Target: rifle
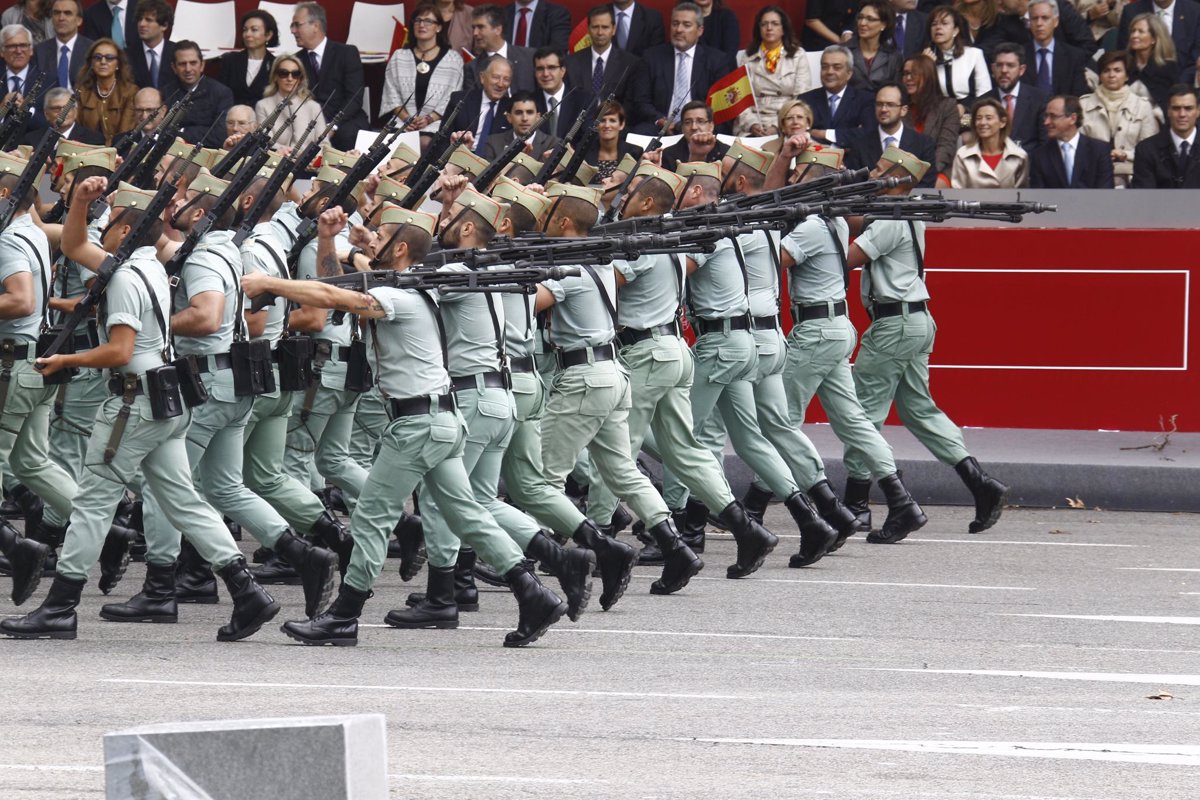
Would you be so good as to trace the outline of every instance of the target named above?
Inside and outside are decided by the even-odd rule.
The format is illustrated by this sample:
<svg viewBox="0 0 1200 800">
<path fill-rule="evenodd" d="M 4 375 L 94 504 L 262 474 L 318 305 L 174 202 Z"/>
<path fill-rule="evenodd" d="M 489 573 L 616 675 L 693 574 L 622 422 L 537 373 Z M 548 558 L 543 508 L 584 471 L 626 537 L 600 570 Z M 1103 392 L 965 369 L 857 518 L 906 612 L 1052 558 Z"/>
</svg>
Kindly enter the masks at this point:
<svg viewBox="0 0 1200 800">
<path fill-rule="evenodd" d="M 399 204 L 403 208 L 413 210 L 423 197 L 431 188 L 439 177 L 441 172 L 458 146 L 456 142 L 448 142 L 444 149 L 429 166 L 420 180 L 410 185 L 410 191 Z M 433 144 L 426 149 L 426 155 L 434 153 Z"/>
<path fill-rule="evenodd" d="M 487 188 L 501 173 L 524 149 L 526 143 L 535 136 L 550 118 L 549 115 L 542 115 L 541 119 L 526 134 L 515 136 L 500 154 L 489 163 L 472 182 L 472 187 L 485 192 Z"/>
<path fill-rule="evenodd" d="M 812 213 L 818 213 L 821 209 L 799 204 L 749 209 L 725 210 L 713 210 L 704 215 L 704 230 L 721 229 L 727 232 L 736 231 L 735 235 L 755 230 L 765 230 L 790 231 Z M 697 228 L 695 219 L 685 215 L 635 217 L 597 226 L 592 230 L 593 236 L 683 233 Z"/>
<path fill-rule="evenodd" d="M 441 155 L 450 143 L 452 128 L 466 100 L 465 94 L 459 102 L 442 120 L 442 124 L 417 162 L 410 171 L 404 184 L 414 190 L 434 162 L 436 157 Z M 431 180 L 427 185 L 433 185 Z"/>
<path fill-rule="evenodd" d="M 43 76 L 39 74 L 30 88 L 20 98 L 12 108 L 6 108 L 5 115 L 0 124 L 0 150 L 8 151 L 14 137 L 20 133 L 25 127 L 41 94 L 43 80 Z"/>
<path fill-rule="evenodd" d="M 542 168 L 532 182 L 544 185 L 549 181 L 557 165 L 562 159 L 568 147 L 579 138 L 581 130 L 586 121 L 593 106 L 598 107 L 596 97 L 593 102 L 580 111 L 566 135 L 557 142 L 550 155 L 543 164 Z"/>
<path fill-rule="evenodd" d="M 601 223 L 608 223 L 615 220 L 633 179 L 638 169 L 634 168 L 625 178 L 618 188 L 608 208 L 601 219 Z M 642 159 L 648 154 L 660 149 L 662 145 L 662 138 L 671 127 L 681 108 L 676 108 L 670 114 L 653 139 L 647 145 L 642 154 Z M 643 162 L 639 159 L 639 165 Z"/>
<path fill-rule="evenodd" d="M 1020 222 L 1025 214 L 1037 214 L 1057 211 L 1056 205 L 1022 201 L 1009 202 L 997 201 L 969 201 L 945 199 L 939 195 L 925 195 L 916 197 L 863 199 L 847 201 L 832 201 L 825 205 L 824 211 L 830 216 L 862 216 L 870 220 L 905 220 L 931 222 L 941 222 L 952 218 L 981 219 L 1016 223 Z"/>
<path fill-rule="evenodd" d="M 39 143 L 30 156 L 27 164 L 20 176 L 16 185 L 7 197 L 0 201 L 0 230 L 7 229 L 17 209 L 17 203 L 27 196 L 40 177 L 45 166 L 62 135 L 57 129 L 65 120 L 74 108 L 78 97 L 73 94 L 53 124 L 44 133 Z"/>
<path fill-rule="evenodd" d="M 290 107 L 298 88 L 283 99 L 261 124 L 253 131 L 242 138 L 210 171 L 215 177 L 222 178 L 243 158 L 246 153 L 256 148 L 270 148 L 279 138 L 286 124 L 273 134 L 271 132 L 285 107 Z M 303 99 L 300 105 L 290 113 L 289 122 L 294 119 L 303 103 Z"/>
<path fill-rule="evenodd" d="M 176 128 L 181 127 L 181 121 L 187 106 L 192 100 L 191 93 L 184 93 L 180 100 L 169 110 L 163 121 L 143 143 L 148 143 L 147 149 L 141 156 L 140 161 L 135 160 L 136 150 L 129 160 L 134 162 L 129 182 L 138 187 L 146 189 L 153 187 L 154 174 L 163 158 L 174 144 L 176 136 Z M 109 184 L 115 186 L 119 184 Z"/>
</svg>

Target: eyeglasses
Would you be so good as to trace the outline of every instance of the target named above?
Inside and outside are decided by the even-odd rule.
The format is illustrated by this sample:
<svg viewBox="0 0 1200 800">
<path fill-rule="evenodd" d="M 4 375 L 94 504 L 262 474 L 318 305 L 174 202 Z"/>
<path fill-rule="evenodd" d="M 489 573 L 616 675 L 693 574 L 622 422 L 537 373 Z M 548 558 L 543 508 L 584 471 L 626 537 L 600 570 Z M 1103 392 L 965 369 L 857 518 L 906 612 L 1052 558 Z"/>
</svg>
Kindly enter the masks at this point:
<svg viewBox="0 0 1200 800">
<path fill-rule="evenodd" d="M 287 78 L 298 79 L 302 78 L 304 74 L 302 70 L 294 70 L 280 69 L 276 71 L 276 76 L 280 78 Z"/>
<path fill-rule="evenodd" d="M 294 30 L 299 28 L 305 25 L 316 24 L 311 20 L 305 20 L 303 21 L 294 21 L 290 24 L 289 29 Z"/>
<path fill-rule="evenodd" d="M 899 103 L 882 101 L 878 101 L 874 104 L 876 108 L 887 109 L 896 109 L 900 108 L 903 104 Z"/>
<path fill-rule="evenodd" d="M 27 50 L 31 49 L 31 45 L 26 43 L 22 44 L 7 44 L 3 45 L 3 50 L 16 51 L 20 51 Z"/>
<path fill-rule="evenodd" d="M 117 61 L 120 57 L 116 54 L 105 54 L 97 53 L 92 56 L 92 61 L 98 63 Z"/>
<path fill-rule="evenodd" d="M 1063 114 L 1057 114 L 1049 112 L 1045 112 L 1043 115 L 1043 119 L 1062 119 L 1066 118 L 1071 115 Z"/>
<path fill-rule="evenodd" d="M 420 18 L 413 21 L 414 27 L 418 25 L 438 25 L 442 24 L 440 20 L 438 20 L 431 18 Z"/>
<path fill-rule="evenodd" d="M 857 21 L 880 22 L 881 18 L 877 16 L 868 16 L 861 13 L 856 16 Z"/>
</svg>

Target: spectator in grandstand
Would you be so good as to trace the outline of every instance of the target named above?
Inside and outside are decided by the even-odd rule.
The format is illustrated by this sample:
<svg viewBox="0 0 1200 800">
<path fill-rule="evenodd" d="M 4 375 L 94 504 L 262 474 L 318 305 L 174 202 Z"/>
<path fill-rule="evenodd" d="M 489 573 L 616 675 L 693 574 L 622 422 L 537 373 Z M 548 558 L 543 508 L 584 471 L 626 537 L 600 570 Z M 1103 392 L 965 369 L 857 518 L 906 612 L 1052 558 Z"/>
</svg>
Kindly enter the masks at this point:
<svg viewBox="0 0 1200 800">
<path fill-rule="evenodd" d="M 937 185 L 941 187 L 948 186 L 951 167 L 958 147 L 960 120 L 957 103 L 952 99 L 942 95 L 938 86 L 933 62 L 927 55 L 917 55 L 906 60 L 901 74 L 901 83 L 908 95 L 908 113 L 907 122 L 917 131 L 934 140 L 935 154 L 933 162 Z"/>
<path fill-rule="evenodd" d="M 997 0 L 954 0 L 953 7 L 962 17 L 966 24 L 965 43 L 981 50 L 989 64 L 992 58 L 995 47 L 1006 40 L 1005 30 L 1000 24 L 1000 14 Z"/>
<path fill-rule="evenodd" d="M 1084 118 L 1083 133 L 1093 138 L 1111 143 L 1111 157 L 1113 164 L 1115 188 L 1126 188 L 1133 177 L 1136 147 L 1140 142 L 1158 133 L 1160 127 L 1151 102 L 1131 89 L 1128 81 L 1129 69 L 1129 57 L 1125 51 L 1111 51 L 1102 56 L 1099 63 L 1100 79 L 1095 91 L 1080 98 Z"/>
<path fill-rule="evenodd" d="M 1196 125 L 1200 112 L 1196 87 L 1179 84 L 1170 89 L 1167 106 L 1168 130 L 1164 130 L 1140 143 L 1137 147 L 1131 188 L 1200 188 L 1200 159 L 1197 155 Z"/>
<path fill-rule="evenodd" d="M 278 27 L 274 17 L 266 11 L 252 10 L 241 18 L 241 39 L 244 50 L 222 54 L 219 65 L 218 80 L 232 91 L 235 103 L 252 107 L 263 98 L 270 81 L 275 56 L 266 48 L 279 46 Z"/>
<path fill-rule="evenodd" d="M 534 50 L 509 44 L 505 39 L 502 10 L 497 5 L 482 5 L 473 9 L 472 16 L 473 48 L 476 57 L 465 66 L 462 88 L 468 90 L 480 87 L 478 73 L 490 57 L 499 56 L 507 59 L 512 68 L 512 90 L 533 90 L 537 88 L 533 63 Z"/>
<path fill-rule="evenodd" d="M 82 22 L 82 12 L 79 0 L 54 0 L 51 6 L 51 15 L 55 36 L 35 46 L 34 59 L 40 71 L 55 78 L 55 85 L 61 88 L 73 89 L 79 73 L 85 65 L 86 51 L 93 42 L 78 32 Z"/>
<path fill-rule="evenodd" d="M 665 34 L 662 16 L 658 10 L 632 0 L 615 0 L 611 5 L 616 17 L 616 35 L 615 42 L 618 47 L 640 58 L 648 48 L 665 43 Z"/>
<path fill-rule="evenodd" d="M 115 135 L 135 128 L 136 122 L 133 107 L 133 101 L 138 89 L 134 82 L 124 50 L 118 48 L 112 39 L 104 38 L 93 43 L 87 52 L 86 66 L 79 76 L 77 84 L 78 104 L 78 124 L 100 132 L 106 144 L 111 144 Z"/>
<path fill-rule="evenodd" d="M 571 13 L 566 7 L 544 0 L 516 0 L 511 4 L 502 7 L 506 41 L 513 45 L 531 49 L 547 46 L 566 48 L 572 28 Z"/>
<path fill-rule="evenodd" d="M 1078 98 L 1071 96 L 1055 96 L 1048 102 L 1043 120 L 1048 134 L 1048 141 L 1030 153 L 1030 184 L 1032 188 L 1113 188 L 1113 173 L 1110 144 L 1082 135 L 1080 128 L 1082 123 L 1082 111 Z"/>
<path fill-rule="evenodd" d="M 173 71 L 175 45 L 168 36 L 173 24 L 174 9 L 164 0 L 141 0 L 137 7 L 137 38 L 127 45 L 126 50 L 134 82 L 141 88 L 151 87 L 160 89 L 168 103 L 176 101 L 181 87 Z"/>
<path fill-rule="evenodd" d="M 21 24 L 30 34 L 32 45 L 54 38 L 54 30 L 48 0 L 23 0 L 6 9 L 0 16 L 0 26 L 6 26 L 12 24 Z"/>
<path fill-rule="evenodd" d="M 730 59 L 735 56 L 740 46 L 740 24 L 736 14 L 724 5 L 723 0 L 694 0 L 695 4 L 700 7 L 703 15 L 703 32 L 700 39 L 700 43 L 725 53 Z"/>
<path fill-rule="evenodd" d="M 831 45 L 823 51 L 820 60 L 820 87 L 805 93 L 800 96 L 811 108 L 814 114 L 812 136 L 835 143 L 842 132 L 874 124 L 873 95 L 849 85 L 852 74 L 852 53 L 843 45 Z"/>
<path fill-rule="evenodd" d="M 971 113 L 975 141 L 958 149 L 952 169 L 951 184 L 953 188 L 1020 188 L 1028 185 L 1029 175 L 1028 155 L 1008 136 L 1009 118 L 1003 104 L 995 98 L 987 97 L 976 102 Z"/>
<path fill-rule="evenodd" d="M 849 40 L 855 26 L 855 20 L 859 7 L 858 0 L 808 0 L 805 9 L 805 27 L 801 42 L 807 51 L 822 51 L 831 44 L 841 44 Z"/>
<path fill-rule="evenodd" d="M 650 97 L 637 114 L 643 131 L 656 131 L 672 111 L 683 107 L 691 101 L 706 101 L 710 87 L 735 69 L 733 56 L 700 42 L 705 26 L 702 8 L 686 0 L 677 5 L 671 14 L 670 43 L 649 49 L 645 55 Z M 682 69 L 687 78 L 677 80 L 677 73 Z M 678 131 L 680 124 L 676 121 L 673 132 Z"/>
<path fill-rule="evenodd" d="M 1050 94 L 1033 85 L 1020 80 L 1026 71 L 1026 52 L 1023 46 L 1008 41 L 997 47 L 991 70 L 995 88 L 987 95 L 1000 99 L 1008 114 L 1010 123 L 1009 136 L 1027 152 L 1047 139 L 1043 122 L 1043 116 Z"/>
<path fill-rule="evenodd" d="M 1131 58 L 1130 83 L 1139 83 L 1157 107 L 1164 108 L 1171 88 L 1177 81 L 1181 71 L 1174 42 L 1163 21 L 1153 14 L 1142 14 L 1133 18 L 1129 27 L 1128 48 Z"/>
<path fill-rule="evenodd" d="M 919 133 L 906 123 L 909 110 L 907 92 L 899 85 L 889 84 L 882 87 L 876 92 L 874 106 L 876 125 L 850 132 L 845 138 L 843 145 L 847 151 L 845 162 L 847 167 L 853 169 L 874 168 L 887 147 L 895 146 L 914 155 L 922 161 L 933 163 L 936 157 L 934 141 L 926 135 Z M 930 169 L 917 185 L 932 188 L 936 179 L 934 171 Z"/>
<path fill-rule="evenodd" d="M 307 76 L 298 56 L 279 56 L 272 65 L 269 84 L 265 90 L 263 98 L 256 103 L 255 112 L 258 124 L 262 124 L 284 98 L 292 97 L 291 110 L 297 111 L 294 118 L 289 119 L 290 114 L 281 113 L 270 133 L 280 132 L 275 148 L 286 152 L 297 145 L 311 121 L 316 119 L 309 141 L 324 130 L 326 123 L 320 106 L 312 96 L 307 81 Z"/>
<path fill-rule="evenodd" d="M 682 138 L 674 144 L 656 152 L 655 157 L 660 158 L 662 167 L 670 171 L 675 171 L 679 163 L 696 162 L 714 162 L 723 159 L 729 147 L 717 140 L 714 131 L 712 108 L 702 101 L 692 101 L 684 106 L 681 116 Z"/>
<path fill-rule="evenodd" d="M 803 100 L 795 99 L 784 104 L 778 112 L 777 119 L 778 136 L 764 145 L 762 149 L 766 152 L 776 154 L 782 151 L 784 142 L 792 136 L 809 131 L 812 127 L 813 115 L 812 109 Z M 796 167 L 794 157 L 788 169 Z"/>
<path fill-rule="evenodd" d="M 1057 0 L 1033 0 L 1029 5 L 1029 28 L 1032 40 L 1026 47 L 1026 62 L 1029 66 L 1023 77 L 1024 81 L 1039 88 L 1048 94 L 1080 95 L 1088 92 L 1088 85 L 1085 75 L 1086 66 L 1089 62 L 1089 54 L 1054 39 L 1059 23 L 1059 5 Z"/>
<path fill-rule="evenodd" d="M 473 43 L 472 22 L 473 6 L 467 4 L 461 0 L 435 0 L 435 4 L 446 31 L 451 48 L 460 53 L 465 50 L 470 53 Z"/>
<path fill-rule="evenodd" d="M 1129 43 L 1133 24 L 1140 16 L 1148 14 L 1162 21 L 1162 17 L 1169 17 L 1171 21 L 1169 25 L 1164 21 L 1163 26 L 1168 32 L 1179 58 L 1182 63 L 1190 63 L 1200 56 L 1200 5 L 1192 0 L 1133 0 L 1122 10 L 1117 43 L 1118 49 L 1133 49 Z"/>
<path fill-rule="evenodd" d="M 1093 36 L 1097 41 L 1101 41 L 1111 31 L 1117 31 L 1123 11 L 1127 4 L 1127 0 L 1077 0 L 1076 7 L 1078 11 L 1088 23 Z"/>
<path fill-rule="evenodd" d="M 433 2 L 421 2 L 414 11 L 410 22 L 411 28 L 407 45 L 394 53 L 388 62 L 380 107 L 386 113 L 393 113 L 406 123 L 415 116 L 408 129 L 434 133 L 447 110 L 448 98 L 462 86 L 464 64 L 461 55 L 451 48 L 446 29 Z"/>
<path fill-rule="evenodd" d="M 99 132 L 83 126 L 77 123 L 78 108 L 68 111 L 62 121 L 56 128 L 55 124 L 66 108 L 71 96 L 71 91 L 60 87 L 53 87 L 45 93 L 43 103 L 44 116 L 50 126 L 55 128 L 62 138 L 86 144 L 101 146 L 105 144 L 103 136 Z M 44 128 L 26 132 L 22 143 L 28 145 L 37 145 L 46 132 Z"/>
<path fill-rule="evenodd" d="M 640 159 L 643 152 L 641 148 L 626 141 L 626 115 L 622 106 L 614 101 L 605 103 L 601 108 L 597 123 L 598 136 L 585 155 L 585 161 L 599 170 L 590 183 L 599 184 L 611 177 L 627 153 L 635 159 Z M 542 160 L 541 155 L 535 151 L 534 157 Z"/>
<path fill-rule="evenodd" d="M 751 40 L 747 48 L 737 52 L 737 65 L 745 65 L 754 91 L 755 106 L 738 117 L 733 126 L 733 133 L 738 136 L 767 136 L 777 133 L 777 115 L 782 106 L 810 89 L 811 79 L 807 57 L 796 38 L 788 14 L 777 5 L 766 5 L 758 11 Z"/>
<path fill-rule="evenodd" d="M 330 40 L 327 35 L 327 18 L 324 8 L 315 2 L 303 2 L 296 5 L 290 28 L 303 52 L 295 54 L 302 60 L 310 89 L 317 103 L 323 106 L 328 101 L 331 116 L 346 107 L 348 112 L 331 138 L 331 142 L 336 148 L 347 151 L 355 147 L 358 132 L 368 124 L 367 113 L 358 94 L 363 85 L 363 68 L 361 56 L 356 46 Z"/>
<path fill-rule="evenodd" d="M 898 82 L 904 57 L 896 51 L 893 40 L 894 14 L 886 0 L 865 0 L 856 16 L 856 35 L 846 44 L 853 56 L 853 70 L 852 85 L 864 91 L 874 93 L 882 84 Z"/>
<path fill-rule="evenodd" d="M 945 96 L 954 98 L 958 102 L 960 115 L 979 97 L 991 90 L 992 86 L 984 54 L 981 49 L 966 45 L 966 23 L 958 12 L 947 6 L 939 6 L 929 13 L 928 32 L 931 45 L 925 54 L 934 60 L 940 89 Z"/>
<path fill-rule="evenodd" d="M 929 46 L 927 16 L 924 12 L 917 10 L 917 0 L 889 0 L 894 13 L 895 21 L 893 36 L 897 51 L 907 58 L 921 53 Z"/>
</svg>

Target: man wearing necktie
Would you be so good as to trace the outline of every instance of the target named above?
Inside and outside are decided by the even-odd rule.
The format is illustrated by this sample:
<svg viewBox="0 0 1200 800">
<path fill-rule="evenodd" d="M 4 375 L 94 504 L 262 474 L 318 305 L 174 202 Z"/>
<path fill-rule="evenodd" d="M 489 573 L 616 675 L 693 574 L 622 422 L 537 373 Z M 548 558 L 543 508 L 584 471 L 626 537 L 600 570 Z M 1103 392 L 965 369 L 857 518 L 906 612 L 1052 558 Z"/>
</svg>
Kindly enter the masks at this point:
<svg viewBox="0 0 1200 800">
<path fill-rule="evenodd" d="M 1058 95 L 1052 98 L 1047 104 L 1043 122 L 1049 138 L 1047 143 L 1030 151 L 1030 183 L 1032 188 L 1114 188 L 1110 143 L 1084 136 L 1079 127 L 1083 114 L 1078 97 Z"/>
<path fill-rule="evenodd" d="M 504 38 L 509 44 L 519 47 L 533 49 L 545 46 L 563 48 L 567 47 L 572 27 L 571 14 L 567 8 L 547 0 L 518 0 L 502 8 L 504 32 Z"/>
<path fill-rule="evenodd" d="M 84 66 L 86 53 L 92 41 L 78 33 L 84 19 L 77 0 L 55 0 L 50 11 L 55 36 L 36 45 L 34 49 L 34 63 L 38 70 L 54 77 L 56 85 L 62 88 L 73 89 L 75 77 Z"/>
<path fill-rule="evenodd" d="M 1167 129 L 1138 143 L 1135 152 L 1133 177 L 1130 188 L 1200 188 L 1200 163 L 1197 159 L 1197 121 L 1200 116 L 1200 101 L 1195 88 L 1182 85 L 1173 88 L 1167 102 Z"/>
<path fill-rule="evenodd" d="M 125 48 L 136 41 L 139 10 L 139 0 L 120 0 L 116 2 L 109 0 L 99 0 L 82 12 L 83 23 L 82 34 L 93 41 L 102 38 L 112 38 L 120 48 Z"/>
<path fill-rule="evenodd" d="M 1031 66 L 1025 80 L 1034 84 L 1048 95 L 1063 94 L 1082 96 L 1090 91 L 1084 72 L 1090 62 L 1090 54 L 1056 39 L 1056 33 L 1060 25 L 1059 6 L 1057 0 L 1032 0 L 1029 6 L 1029 30 L 1032 41 L 1027 44 L 1026 57 Z"/>
<path fill-rule="evenodd" d="M 5 81 L 6 95 L 16 94 L 23 96 L 31 87 L 38 73 L 35 67 L 31 66 L 33 54 L 31 39 L 29 32 L 21 26 L 5 26 L 3 37 L 3 56 L 6 64 Z"/>
<path fill-rule="evenodd" d="M 661 13 L 657 10 L 631 0 L 616 0 L 610 6 L 616 17 L 616 45 L 623 50 L 641 58 L 648 49 L 663 44 L 666 38 Z"/>
<path fill-rule="evenodd" d="M 657 133 L 670 115 L 691 101 L 705 102 L 709 88 L 734 69 L 733 60 L 724 52 L 699 42 L 705 32 L 703 11 L 695 3 L 684 1 L 675 6 L 670 16 L 670 43 L 647 49 L 645 56 L 650 88 L 650 102 L 638 115 L 642 121 L 635 131 Z M 645 83 L 640 75 L 631 77 L 630 83 L 636 85 Z M 667 133 L 679 132 L 679 123 L 677 119 Z M 726 132 L 732 125 L 724 122 L 718 132 Z"/>
<path fill-rule="evenodd" d="M 316 2 L 303 2 L 296 5 L 290 28 L 303 55 L 299 56 L 305 66 L 309 86 L 317 103 L 323 105 L 329 100 L 326 113 L 330 117 L 347 107 L 347 115 L 331 138 L 331 143 L 336 148 L 347 151 L 354 149 L 358 132 L 369 124 L 359 91 L 364 85 L 362 60 L 357 47 L 330 40 L 327 36 L 327 19 L 325 9 Z"/>
</svg>

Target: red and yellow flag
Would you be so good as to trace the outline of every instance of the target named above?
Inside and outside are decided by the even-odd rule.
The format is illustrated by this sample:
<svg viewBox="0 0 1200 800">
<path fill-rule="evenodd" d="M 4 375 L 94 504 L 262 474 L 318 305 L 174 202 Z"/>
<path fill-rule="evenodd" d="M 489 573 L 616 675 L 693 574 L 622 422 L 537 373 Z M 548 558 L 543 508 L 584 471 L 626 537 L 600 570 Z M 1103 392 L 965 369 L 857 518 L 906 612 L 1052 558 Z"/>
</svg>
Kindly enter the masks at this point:
<svg viewBox="0 0 1200 800">
<path fill-rule="evenodd" d="M 389 52 L 389 56 L 407 45 L 408 39 L 408 29 L 397 17 L 393 16 L 392 18 L 395 24 Z"/>
<path fill-rule="evenodd" d="M 755 104 L 752 88 L 746 66 L 743 65 L 719 80 L 710 87 L 706 102 L 713 111 L 714 123 L 718 125 L 732 120 Z"/>
<path fill-rule="evenodd" d="M 573 30 L 569 36 L 568 47 L 569 53 L 575 53 L 591 47 L 591 42 L 590 35 L 588 31 L 588 18 L 585 16 Z"/>
</svg>

